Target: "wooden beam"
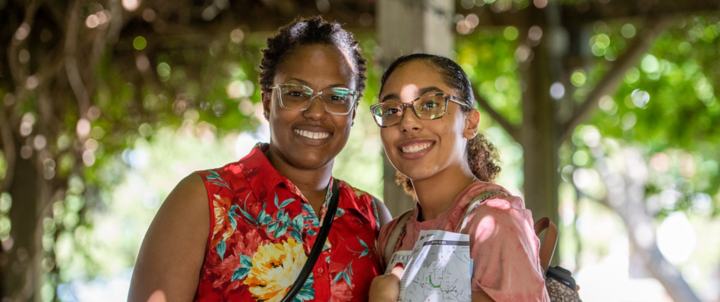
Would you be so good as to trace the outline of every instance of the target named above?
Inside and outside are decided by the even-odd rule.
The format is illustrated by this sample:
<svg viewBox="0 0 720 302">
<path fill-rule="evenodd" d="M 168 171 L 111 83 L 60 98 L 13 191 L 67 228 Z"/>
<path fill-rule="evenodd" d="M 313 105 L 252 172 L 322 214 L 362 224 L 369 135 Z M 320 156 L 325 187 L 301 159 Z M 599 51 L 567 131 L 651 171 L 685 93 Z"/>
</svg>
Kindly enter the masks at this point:
<svg viewBox="0 0 720 302">
<path fill-rule="evenodd" d="M 669 0 L 645 0 L 629 1 L 611 1 L 607 3 L 601 3 L 594 1 L 584 1 L 577 4 L 566 4 L 559 7 L 563 27 L 579 26 L 601 20 L 625 19 L 651 16 L 655 18 L 705 12 L 720 12 L 720 0 L 689 0 L 685 1 Z M 491 5 L 486 5 L 465 9 L 460 6 L 458 1 L 457 11 L 463 15 L 474 14 L 478 15 L 480 20 L 478 27 L 511 26 L 516 26 L 524 24 L 535 14 L 541 14 L 548 8 L 538 9 L 532 5 L 523 9 L 512 8 L 508 10 L 498 11 Z"/>
<path fill-rule="evenodd" d="M 611 1 L 605 4 L 593 1 L 585 6 L 571 5 L 564 5 L 562 15 L 568 17 L 565 23 L 569 25 L 589 23 L 601 20 L 632 18 L 651 16 L 655 18 L 675 16 L 686 14 L 709 12 L 716 12 L 720 11 L 720 0 L 656 0 L 652 1 L 648 0 L 638 0 L 636 1 Z"/>
</svg>

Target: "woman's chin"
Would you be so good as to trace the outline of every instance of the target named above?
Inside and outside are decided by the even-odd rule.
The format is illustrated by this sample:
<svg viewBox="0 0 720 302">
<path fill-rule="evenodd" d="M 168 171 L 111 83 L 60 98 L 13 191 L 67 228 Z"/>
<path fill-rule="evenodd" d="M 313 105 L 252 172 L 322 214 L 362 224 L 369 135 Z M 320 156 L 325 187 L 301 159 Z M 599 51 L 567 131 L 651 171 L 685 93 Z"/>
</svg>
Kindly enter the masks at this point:
<svg viewBox="0 0 720 302">
<path fill-rule="evenodd" d="M 408 169 L 406 170 L 398 170 L 406 176 L 406 177 L 415 182 L 417 181 L 421 181 L 432 177 L 434 174 L 430 171 L 423 169 Z"/>
</svg>

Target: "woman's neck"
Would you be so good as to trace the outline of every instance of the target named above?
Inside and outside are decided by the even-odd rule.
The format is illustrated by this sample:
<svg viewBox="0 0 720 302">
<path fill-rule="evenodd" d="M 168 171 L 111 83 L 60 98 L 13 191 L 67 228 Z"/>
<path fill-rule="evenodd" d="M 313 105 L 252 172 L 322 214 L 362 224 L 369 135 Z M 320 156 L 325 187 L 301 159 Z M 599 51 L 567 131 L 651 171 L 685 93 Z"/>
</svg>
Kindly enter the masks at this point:
<svg viewBox="0 0 720 302">
<path fill-rule="evenodd" d="M 317 214 L 323 203 L 326 195 L 326 190 L 332 174 L 333 160 L 321 167 L 314 169 L 305 169 L 299 168 L 291 164 L 279 154 L 269 149 L 263 152 L 275 169 L 282 175 L 290 180 L 301 192 L 313 208 Z"/>
<path fill-rule="evenodd" d="M 459 194 L 467 188 L 475 179 L 475 177 L 468 167 L 458 167 L 455 169 L 448 168 L 428 178 L 420 180 L 413 180 L 413 187 L 422 211 L 421 210 L 422 221 L 432 220 L 447 210 Z"/>
</svg>

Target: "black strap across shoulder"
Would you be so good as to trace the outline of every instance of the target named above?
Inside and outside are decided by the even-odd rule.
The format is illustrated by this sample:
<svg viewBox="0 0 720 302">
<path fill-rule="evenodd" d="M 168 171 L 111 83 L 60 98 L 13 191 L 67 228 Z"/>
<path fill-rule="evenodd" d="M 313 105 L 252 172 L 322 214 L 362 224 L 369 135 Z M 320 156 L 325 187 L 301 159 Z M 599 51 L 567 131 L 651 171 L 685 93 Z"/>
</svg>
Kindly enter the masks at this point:
<svg viewBox="0 0 720 302">
<path fill-rule="evenodd" d="M 291 302 L 300 291 L 313 269 L 315 264 L 321 253 L 335 216 L 339 201 L 339 180 L 333 179 L 332 195 L 320 230 L 306 262 L 297 278 L 284 297 L 280 302 Z"/>
</svg>

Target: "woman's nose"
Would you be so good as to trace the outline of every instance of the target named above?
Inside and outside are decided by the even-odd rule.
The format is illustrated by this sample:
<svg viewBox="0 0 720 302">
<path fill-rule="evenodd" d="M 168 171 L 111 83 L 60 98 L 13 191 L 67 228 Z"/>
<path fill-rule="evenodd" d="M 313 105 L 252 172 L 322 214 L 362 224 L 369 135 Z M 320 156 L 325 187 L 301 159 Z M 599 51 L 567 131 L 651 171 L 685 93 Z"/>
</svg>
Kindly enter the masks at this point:
<svg viewBox="0 0 720 302">
<path fill-rule="evenodd" d="M 399 124 L 403 132 L 412 132 L 419 131 L 422 127 L 422 122 L 416 115 L 409 106 L 404 109 L 403 115 Z"/>
<path fill-rule="evenodd" d="M 303 111 L 303 115 L 308 118 L 314 120 L 322 120 L 328 114 L 325 108 L 325 105 L 320 95 L 312 95 L 309 101 L 310 103 L 307 109 Z"/>
</svg>

